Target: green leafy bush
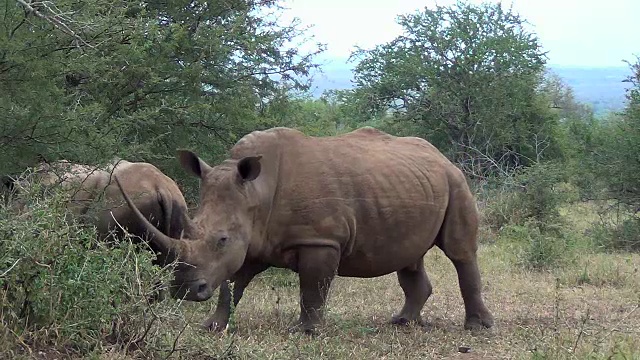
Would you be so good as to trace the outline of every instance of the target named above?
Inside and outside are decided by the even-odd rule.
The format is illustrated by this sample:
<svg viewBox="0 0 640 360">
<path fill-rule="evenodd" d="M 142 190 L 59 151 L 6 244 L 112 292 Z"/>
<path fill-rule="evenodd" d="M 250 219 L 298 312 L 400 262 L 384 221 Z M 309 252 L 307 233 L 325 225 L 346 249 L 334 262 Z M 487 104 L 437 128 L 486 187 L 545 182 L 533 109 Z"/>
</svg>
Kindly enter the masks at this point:
<svg viewBox="0 0 640 360">
<path fill-rule="evenodd" d="M 500 241 L 516 244 L 518 262 L 526 268 L 543 269 L 558 266 L 572 259 L 579 240 L 560 215 L 560 206 L 576 198 L 575 189 L 565 183 L 566 173 L 560 164 L 548 162 L 536 164 L 523 170 L 516 174 L 499 178 L 493 183 L 499 185 L 487 185 L 481 196 L 484 204 L 482 213 L 483 225 L 491 229 Z"/>
<path fill-rule="evenodd" d="M 578 247 L 579 240 L 577 236 L 562 226 L 552 229 L 548 228 L 542 229 L 535 221 L 531 220 L 522 225 L 516 225 L 510 224 L 504 227 L 499 235 L 501 240 L 507 242 L 517 245 L 516 249 L 516 260 L 519 265 L 525 268 L 541 270 L 548 269 L 567 264 L 575 259 L 576 251 Z"/>
<path fill-rule="evenodd" d="M 0 301 L 2 305 L 0 339 L 0 357 L 7 356 L 11 358 L 32 348 L 62 348 L 78 354 L 85 354 L 107 344 L 122 346 L 131 343 L 143 344 L 150 340 L 145 337 L 154 319 L 166 315 L 166 302 L 149 304 L 148 300 L 156 290 L 153 284 L 169 275 L 170 266 L 164 269 L 151 265 L 154 255 L 126 238 L 113 243 L 106 243 L 97 240 L 95 227 L 84 225 L 69 218 L 65 219 L 65 207 L 62 192 L 52 191 L 46 194 L 35 184 L 23 193 L 26 207 L 18 213 L 11 203 L 0 208 Z"/>
<path fill-rule="evenodd" d="M 640 251 L 640 218 L 633 216 L 625 218 L 613 223 L 605 221 L 601 221 L 591 227 L 590 234 L 597 246 L 604 250 L 615 250 Z"/>
<path fill-rule="evenodd" d="M 486 200 L 483 213 L 483 220 L 494 230 L 498 230 L 508 224 L 522 225 L 531 220 L 535 221 L 539 227 L 548 224 L 553 224 L 559 221 L 559 206 L 570 199 L 571 191 L 562 185 L 565 175 L 559 163 L 538 163 L 514 175 L 499 178 L 494 181 L 500 185 L 491 188 L 490 184 L 481 196 Z"/>
</svg>

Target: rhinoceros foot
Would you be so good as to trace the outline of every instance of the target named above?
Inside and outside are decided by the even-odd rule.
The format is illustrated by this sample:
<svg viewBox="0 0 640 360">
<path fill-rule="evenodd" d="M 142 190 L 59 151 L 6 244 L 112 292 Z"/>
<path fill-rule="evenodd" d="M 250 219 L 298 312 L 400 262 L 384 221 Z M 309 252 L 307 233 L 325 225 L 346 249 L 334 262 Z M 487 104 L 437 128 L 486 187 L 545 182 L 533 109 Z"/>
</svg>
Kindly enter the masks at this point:
<svg viewBox="0 0 640 360">
<path fill-rule="evenodd" d="M 290 334 L 301 333 L 311 336 L 315 336 L 319 335 L 319 331 L 317 330 L 315 326 L 310 325 L 306 325 L 300 322 L 297 322 L 296 324 L 290 327 L 289 327 L 288 331 Z"/>
<path fill-rule="evenodd" d="M 228 322 L 215 316 L 213 316 L 201 324 L 202 328 L 208 331 L 215 332 L 220 332 L 224 331 L 227 327 L 228 326 Z"/>
<path fill-rule="evenodd" d="M 474 331 L 483 329 L 490 328 L 494 325 L 494 321 L 493 316 L 488 312 L 484 312 L 486 313 L 475 314 L 466 318 L 464 327 L 466 330 L 470 330 Z"/>
<path fill-rule="evenodd" d="M 407 326 L 411 324 L 412 323 L 414 323 L 421 326 L 426 326 L 426 322 L 420 317 L 410 319 L 404 316 L 402 316 L 394 315 L 391 319 L 390 323 L 394 325 Z"/>
</svg>

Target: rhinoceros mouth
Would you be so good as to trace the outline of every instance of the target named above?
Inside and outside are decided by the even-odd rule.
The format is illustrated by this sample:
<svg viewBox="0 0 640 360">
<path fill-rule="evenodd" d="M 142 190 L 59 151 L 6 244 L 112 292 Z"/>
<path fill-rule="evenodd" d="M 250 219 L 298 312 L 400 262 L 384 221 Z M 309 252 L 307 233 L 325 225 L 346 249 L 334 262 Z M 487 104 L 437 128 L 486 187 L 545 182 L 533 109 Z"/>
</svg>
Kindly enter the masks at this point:
<svg viewBox="0 0 640 360">
<path fill-rule="evenodd" d="M 208 281 L 202 278 L 199 279 L 186 281 L 182 282 L 178 285 L 174 285 L 172 288 L 172 296 L 175 298 L 183 299 L 183 300 L 199 302 L 208 300 L 213 294 L 213 289 Z"/>
</svg>

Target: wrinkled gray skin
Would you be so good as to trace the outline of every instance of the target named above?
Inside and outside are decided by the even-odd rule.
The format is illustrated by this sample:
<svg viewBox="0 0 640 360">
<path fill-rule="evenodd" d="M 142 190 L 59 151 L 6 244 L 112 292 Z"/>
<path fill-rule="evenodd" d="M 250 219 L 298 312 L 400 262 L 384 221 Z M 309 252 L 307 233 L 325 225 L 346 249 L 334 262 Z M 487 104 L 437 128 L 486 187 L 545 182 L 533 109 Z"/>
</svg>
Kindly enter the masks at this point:
<svg viewBox="0 0 640 360">
<path fill-rule="evenodd" d="M 392 319 L 392 323 L 422 322 L 420 312 L 433 290 L 422 263 L 425 253 L 435 245 L 442 249 L 455 266 L 466 314 L 465 329 L 491 328 L 494 321 L 481 296 L 481 279 L 476 257 L 477 245 L 478 214 L 474 199 L 462 173 L 434 147 L 425 140 L 413 137 L 395 137 L 368 127 L 339 136 L 331 137 L 309 137 L 296 130 L 280 128 L 254 132 L 243 137 L 231 150 L 231 158 L 212 168 L 190 151 L 178 151 L 182 167 L 201 179 L 200 205 L 193 219 L 194 230 L 191 241 L 170 238 L 157 231 L 152 239 L 158 247 L 175 254 L 186 264 L 178 268 L 172 286 L 172 295 L 194 301 L 206 301 L 220 285 L 217 310 L 203 325 L 213 330 L 223 330 L 229 321 L 231 296 L 226 280 L 234 281 L 233 300 L 237 306 L 245 288 L 256 275 L 272 266 L 291 269 L 300 275 L 300 319 L 292 329 L 312 333 L 322 320 L 326 295 L 334 275 L 368 278 L 396 272 L 405 297 L 404 307 Z"/>
</svg>

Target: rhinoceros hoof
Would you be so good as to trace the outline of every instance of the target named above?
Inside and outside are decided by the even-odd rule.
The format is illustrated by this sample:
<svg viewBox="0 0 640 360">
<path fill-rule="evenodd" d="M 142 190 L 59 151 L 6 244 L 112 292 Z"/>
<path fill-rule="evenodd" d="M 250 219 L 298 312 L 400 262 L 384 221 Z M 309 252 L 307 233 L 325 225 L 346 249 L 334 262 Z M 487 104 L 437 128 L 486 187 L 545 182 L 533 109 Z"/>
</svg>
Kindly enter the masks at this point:
<svg viewBox="0 0 640 360">
<path fill-rule="evenodd" d="M 399 316 L 393 316 L 390 322 L 394 325 L 407 326 L 411 324 L 412 323 L 414 323 L 421 326 L 425 326 L 426 324 L 421 318 L 413 319 L 409 319 L 405 317 Z"/>
<path fill-rule="evenodd" d="M 470 317 L 466 319 L 464 326 L 465 330 L 470 330 L 474 331 L 491 328 L 494 324 L 494 318 L 489 314 L 481 316 L 475 315 Z"/>
<path fill-rule="evenodd" d="M 288 331 L 290 334 L 301 333 L 311 336 L 315 336 L 319 335 L 319 334 L 318 330 L 314 327 L 306 326 L 300 323 L 297 323 L 289 328 Z"/>
<path fill-rule="evenodd" d="M 228 324 L 224 324 L 221 322 L 210 319 L 206 321 L 201 325 L 203 329 L 208 331 L 215 332 L 221 332 L 225 330 L 228 326 Z"/>
</svg>

